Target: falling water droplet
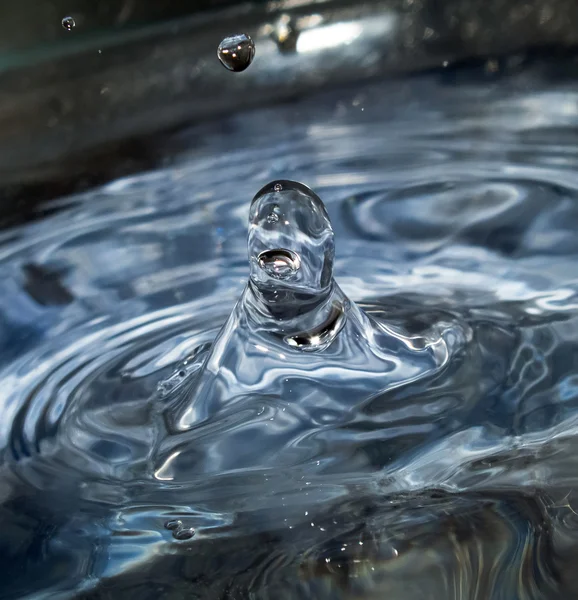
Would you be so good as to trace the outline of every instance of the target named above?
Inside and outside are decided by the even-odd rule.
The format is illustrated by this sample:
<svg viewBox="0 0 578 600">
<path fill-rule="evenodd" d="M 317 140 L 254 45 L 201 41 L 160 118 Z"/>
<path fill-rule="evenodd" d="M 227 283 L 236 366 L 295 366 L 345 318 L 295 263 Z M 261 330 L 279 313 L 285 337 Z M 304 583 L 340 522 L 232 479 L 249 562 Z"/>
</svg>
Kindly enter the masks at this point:
<svg viewBox="0 0 578 600">
<path fill-rule="evenodd" d="M 281 183 L 276 183 L 274 186 L 274 191 L 277 192 L 281 192 L 283 188 Z"/>
<path fill-rule="evenodd" d="M 251 64 L 255 55 L 255 46 L 253 41 L 247 34 L 240 34 L 225 38 L 220 44 L 218 48 L 217 55 L 220 61 L 228 70 L 236 72 L 242 72 Z"/>
<path fill-rule="evenodd" d="M 71 16 L 66 16 L 61 20 L 62 27 L 68 31 L 70 31 L 74 28 L 76 24 L 74 18 Z"/>
</svg>

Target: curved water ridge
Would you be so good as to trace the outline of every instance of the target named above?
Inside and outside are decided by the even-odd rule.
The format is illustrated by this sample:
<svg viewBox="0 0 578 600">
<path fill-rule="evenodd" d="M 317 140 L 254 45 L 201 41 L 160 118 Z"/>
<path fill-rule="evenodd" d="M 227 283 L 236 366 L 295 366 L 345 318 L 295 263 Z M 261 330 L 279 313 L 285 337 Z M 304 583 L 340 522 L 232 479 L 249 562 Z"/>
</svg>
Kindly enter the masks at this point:
<svg viewBox="0 0 578 600">
<path fill-rule="evenodd" d="M 96 598 L 171 594 L 204 598 L 424 598 L 571 598 L 578 588 L 571 566 L 576 552 L 576 429 L 578 390 L 577 180 L 578 92 L 574 85 L 548 81 L 529 71 L 498 82 L 469 80 L 456 87 L 435 75 L 302 101 L 297 108 L 279 107 L 200 127 L 191 133 L 195 149 L 170 168 L 122 180 L 82 196 L 55 201 L 38 220 L 2 232 L 0 251 L 0 436 L 2 459 L 0 597 L 19 598 L 37 592 Z M 302 223 L 282 197 L 289 178 L 309 183 L 326 205 L 311 228 L 286 237 L 285 221 Z M 247 262 L 247 216 L 253 226 Z"/>
<path fill-rule="evenodd" d="M 343 451 L 332 450 L 332 439 L 356 421 L 362 409 L 395 390 L 439 377 L 465 344 L 468 333 L 456 323 L 434 321 L 426 332 L 410 334 L 388 324 L 387 320 L 370 315 L 349 299 L 333 278 L 334 243 L 332 226 L 321 199 L 303 184 L 286 180 L 269 183 L 253 199 L 249 212 L 248 250 L 251 274 L 243 294 L 205 357 L 199 357 L 191 377 L 181 368 L 158 386 L 168 406 L 164 411 L 168 434 L 162 441 L 160 464 L 154 475 L 162 480 L 189 479 L 193 473 L 223 473 L 248 469 L 302 465 L 313 460 L 320 467 L 320 451 L 323 447 L 323 469 L 344 469 Z M 185 391 L 167 402 L 174 378 L 188 379 Z M 375 425 L 377 438 L 385 436 L 381 422 Z M 354 469 L 363 467 L 359 459 Z"/>
</svg>

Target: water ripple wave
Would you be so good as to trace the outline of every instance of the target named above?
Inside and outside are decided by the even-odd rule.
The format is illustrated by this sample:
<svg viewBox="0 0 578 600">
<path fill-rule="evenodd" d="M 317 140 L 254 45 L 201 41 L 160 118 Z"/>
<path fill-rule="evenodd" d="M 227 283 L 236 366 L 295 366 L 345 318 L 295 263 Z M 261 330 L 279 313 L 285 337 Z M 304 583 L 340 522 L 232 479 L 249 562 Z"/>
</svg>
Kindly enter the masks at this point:
<svg viewBox="0 0 578 600">
<path fill-rule="evenodd" d="M 528 71 L 502 80 L 467 80 L 456 87 L 440 74 L 376 85 L 233 117 L 180 133 L 179 145 L 191 148 L 166 169 L 116 181 L 98 190 L 51 203 L 44 218 L 0 233 L 0 473 L 3 483 L 0 493 L 0 597 L 158 598 L 404 598 L 554 599 L 578 594 L 574 565 L 578 547 L 578 452 L 578 87 L 573 83 L 547 81 Z M 167 430 L 166 408 L 187 386 L 247 281 L 246 220 L 250 198 L 265 182 L 279 177 L 300 180 L 316 190 L 326 204 L 336 233 L 336 281 L 370 314 L 416 335 L 441 322 L 455 323 L 468 335 L 464 347 L 439 374 L 395 388 L 347 410 L 325 389 L 306 402 L 284 403 L 262 395 L 240 399 L 198 433 L 196 450 L 179 462 L 171 455 L 159 466 L 156 453 Z M 261 453 L 250 432 L 267 424 L 274 453 Z M 284 439 L 287 426 L 304 434 Z"/>
</svg>

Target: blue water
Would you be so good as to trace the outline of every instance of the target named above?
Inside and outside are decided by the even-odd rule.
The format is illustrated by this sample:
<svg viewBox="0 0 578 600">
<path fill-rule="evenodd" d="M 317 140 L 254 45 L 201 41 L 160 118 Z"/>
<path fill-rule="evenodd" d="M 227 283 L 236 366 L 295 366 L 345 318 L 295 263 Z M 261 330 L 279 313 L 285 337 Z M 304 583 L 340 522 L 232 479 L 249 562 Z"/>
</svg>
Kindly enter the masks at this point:
<svg viewBox="0 0 578 600">
<path fill-rule="evenodd" d="M 32 222 L 0 233 L 0 448 L 0 598 L 31 598 L 376 599 L 568 599 L 577 594 L 578 506 L 578 85 L 530 69 L 502 78 L 433 74 L 336 92 L 203 125 L 180 134 L 174 144 L 190 149 L 162 169 L 114 182 L 98 190 L 47 203 Z M 440 340 L 448 330 L 456 334 L 447 359 L 367 395 L 364 338 L 357 347 L 339 333 L 331 345 L 335 369 L 349 369 L 348 380 L 338 379 L 323 360 L 295 362 L 279 356 L 253 380 L 254 367 L 229 369 L 241 392 L 221 395 L 217 404 L 195 402 L 195 379 L 248 281 L 247 224 L 251 199 L 262 186 L 277 179 L 302 181 L 324 201 L 335 234 L 334 280 L 353 306 L 405 339 Z M 247 324 L 231 330 L 241 347 L 254 333 Z M 412 364 L 413 350 L 398 362 L 401 373 Z M 252 358 L 244 349 L 227 368 Z M 294 387 L 275 387 L 287 373 Z"/>
</svg>

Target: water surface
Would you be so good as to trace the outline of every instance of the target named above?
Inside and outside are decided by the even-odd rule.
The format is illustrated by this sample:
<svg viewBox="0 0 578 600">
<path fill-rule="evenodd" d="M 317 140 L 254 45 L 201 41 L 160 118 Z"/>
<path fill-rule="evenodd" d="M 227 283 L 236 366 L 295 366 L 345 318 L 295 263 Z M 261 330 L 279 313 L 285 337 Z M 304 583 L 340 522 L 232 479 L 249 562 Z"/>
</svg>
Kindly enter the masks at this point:
<svg viewBox="0 0 578 600">
<path fill-rule="evenodd" d="M 177 144 L 191 149 L 164 169 L 118 181 L 83 195 L 53 200 L 30 223 L 2 231 L 0 250 L 0 399 L 1 407 L 0 598 L 268 598 L 531 599 L 569 598 L 578 592 L 574 566 L 578 545 L 578 243 L 578 86 L 530 69 L 503 79 L 476 74 L 434 74 L 337 92 L 204 125 L 178 135 Z M 251 198 L 268 181 L 290 178 L 308 184 L 325 201 L 337 240 L 334 276 L 345 294 L 373 316 L 417 335 L 443 322 L 464 331 L 464 345 L 442 371 L 424 379 L 388 389 L 368 402 L 338 401 L 329 391 L 282 401 L 250 396 L 234 403 L 198 437 L 186 461 L 158 463 L 172 395 L 185 388 L 247 283 L 247 217 Z M 299 422 L 315 433 L 306 451 L 282 435 L 287 422 Z M 254 436 L 247 423 L 270 427 L 270 436 Z"/>
</svg>

